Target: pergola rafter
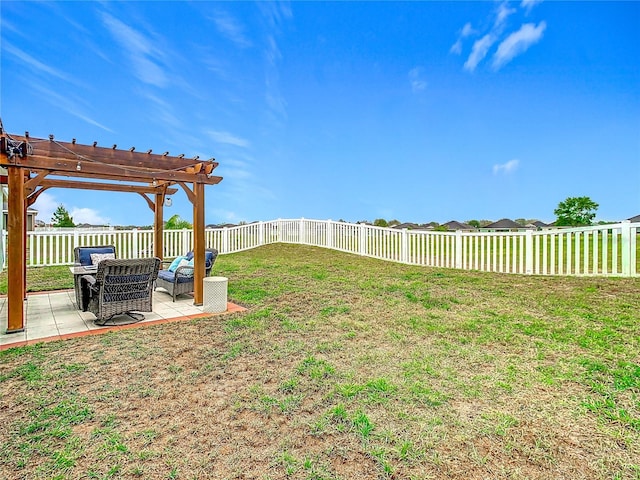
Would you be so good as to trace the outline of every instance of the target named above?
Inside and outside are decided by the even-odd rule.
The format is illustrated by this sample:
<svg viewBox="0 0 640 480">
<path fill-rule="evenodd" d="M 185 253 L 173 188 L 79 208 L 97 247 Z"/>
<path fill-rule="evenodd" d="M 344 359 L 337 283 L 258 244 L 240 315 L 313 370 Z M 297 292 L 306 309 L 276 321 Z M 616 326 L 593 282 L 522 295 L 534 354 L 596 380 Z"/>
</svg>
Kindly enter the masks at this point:
<svg viewBox="0 0 640 480">
<path fill-rule="evenodd" d="M 219 165 L 213 158 L 202 162 L 197 157 L 190 159 L 183 155 L 171 156 L 167 152 L 153 155 L 152 150 L 137 152 L 134 146 L 127 150 L 97 146 L 97 141 L 90 145 L 77 144 L 75 139 L 70 142 L 59 142 L 51 135 L 46 139 L 31 138 L 27 132 L 24 136 L 6 134 L 0 127 L 0 165 L 7 169 L 7 181 L 10 192 L 8 210 L 8 253 L 10 259 L 22 259 L 22 262 L 10 261 L 8 267 L 8 333 L 24 331 L 24 315 L 23 302 L 26 296 L 26 208 L 33 204 L 41 193 L 50 188 L 65 188 L 136 193 L 142 196 L 154 214 L 154 255 L 163 258 L 163 207 L 165 196 L 174 194 L 179 190 L 172 185 L 179 185 L 193 205 L 194 250 L 194 304 L 199 305 L 203 302 L 202 280 L 204 276 L 204 186 L 218 184 L 223 178 L 210 174 Z M 84 181 L 88 178 L 96 181 Z"/>
</svg>

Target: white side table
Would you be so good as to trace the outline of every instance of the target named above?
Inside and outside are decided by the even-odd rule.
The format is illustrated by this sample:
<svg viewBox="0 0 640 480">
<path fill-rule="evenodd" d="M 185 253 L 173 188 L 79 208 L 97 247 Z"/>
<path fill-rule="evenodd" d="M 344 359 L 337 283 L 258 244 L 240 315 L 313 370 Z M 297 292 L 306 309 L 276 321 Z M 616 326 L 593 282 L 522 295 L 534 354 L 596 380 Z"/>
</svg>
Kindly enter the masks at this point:
<svg viewBox="0 0 640 480">
<path fill-rule="evenodd" d="M 209 313 L 221 313 L 227 311 L 227 296 L 228 278 L 215 276 L 213 277 L 205 277 L 203 280 L 203 311 Z"/>
</svg>

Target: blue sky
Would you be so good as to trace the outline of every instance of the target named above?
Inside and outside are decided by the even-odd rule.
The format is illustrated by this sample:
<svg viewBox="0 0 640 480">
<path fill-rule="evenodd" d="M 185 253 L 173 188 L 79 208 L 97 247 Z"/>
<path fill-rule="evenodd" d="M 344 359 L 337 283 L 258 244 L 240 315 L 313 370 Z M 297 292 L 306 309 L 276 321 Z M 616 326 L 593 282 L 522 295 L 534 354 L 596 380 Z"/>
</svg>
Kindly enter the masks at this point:
<svg viewBox="0 0 640 480">
<path fill-rule="evenodd" d="M 558 203 L 570 196 L 589 196 L 600 205 L 597 220 L 622 220 L 640 212 L 640 2 L 567 2 L 526 0 L 514 2 L 204 2 L 1 2 L 1 117 L 7 132 L 92 143 L 218 159 L 221 184 L 206 188 L 206 224 L 302 217 L 352 221 L 381 219 L 417 222 L 531 217 L 551 222 Z M 35 204 L 41 220 L 49 221 L 56 206 L 63 203 L 77 222 L 150 225 L 154 215 L 137 194 L 50 189 Z M 192 220 L 192 207 L 180 191 L 164 214 Z"/>
</svg>

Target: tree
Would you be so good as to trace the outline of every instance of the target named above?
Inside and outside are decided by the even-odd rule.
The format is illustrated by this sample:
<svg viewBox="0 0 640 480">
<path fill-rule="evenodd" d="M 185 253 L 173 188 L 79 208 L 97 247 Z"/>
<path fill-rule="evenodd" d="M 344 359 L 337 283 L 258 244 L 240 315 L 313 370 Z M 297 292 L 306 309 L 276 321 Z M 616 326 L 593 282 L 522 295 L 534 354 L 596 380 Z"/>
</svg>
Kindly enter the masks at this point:
<svg viewBox="0 0 640 480">
<path fill-rule="evenodd" d="M 387 227 L 388 225 L 387 221 L 385 219 L 381 219 L 375 219 L 373 223 L 374 226 L 383 227 Z"/>
<path fill-rule="evenodd" d="M 165 230 L 171 230 L 190 229 L 192 228 L 192 224 L 185 220 L 183 220 L 177 213 L 167 220 L 164 226 Z"/>
<path fill-rule="evenodd" d="M 66 208 L 61 203 L 57 208 L 53 214 L 52 219 L 52 225 L 55 227 L 75 227 L 73 220 Z"/>
<path fill-rule="evenodd" d="M 479 228 L 480 226 L 480 222 L 477 220 L 474 219 L 464 222 L 471 226 L 475 228 Z"/>
<path fill-rule="evenodd" d="M 596 214 L 596 210 L 600 206 L 588 197 L 570 197 L 559 203 L 554 212 L 557 218 L 556 223 L 557 226 L 578 226 L 591 225 Z"/>
</svg>

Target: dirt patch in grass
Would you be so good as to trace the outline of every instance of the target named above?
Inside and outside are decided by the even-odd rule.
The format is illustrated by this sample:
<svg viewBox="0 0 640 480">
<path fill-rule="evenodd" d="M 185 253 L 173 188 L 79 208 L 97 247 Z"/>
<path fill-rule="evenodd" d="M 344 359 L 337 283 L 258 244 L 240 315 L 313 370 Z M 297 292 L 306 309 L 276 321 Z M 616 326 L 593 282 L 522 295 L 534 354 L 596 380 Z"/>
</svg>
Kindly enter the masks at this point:
<svg viewBox="0 0 640 480">
<path fill-rule="evenodd" d="M 0 477 L 9 479 L 68 478 L 422 479 L 431 478 L 575 479 L 636 478 L 640 473 L 639 281 L 635 279 L 551 278 L 526 277 L 408 267 L 302 246 L 276 245 L 219 259 L 218 273 L 229 277 L 229 298 L 247 305 L 249 312 L 9 350 L 0 353 Z"/>
</svg>

